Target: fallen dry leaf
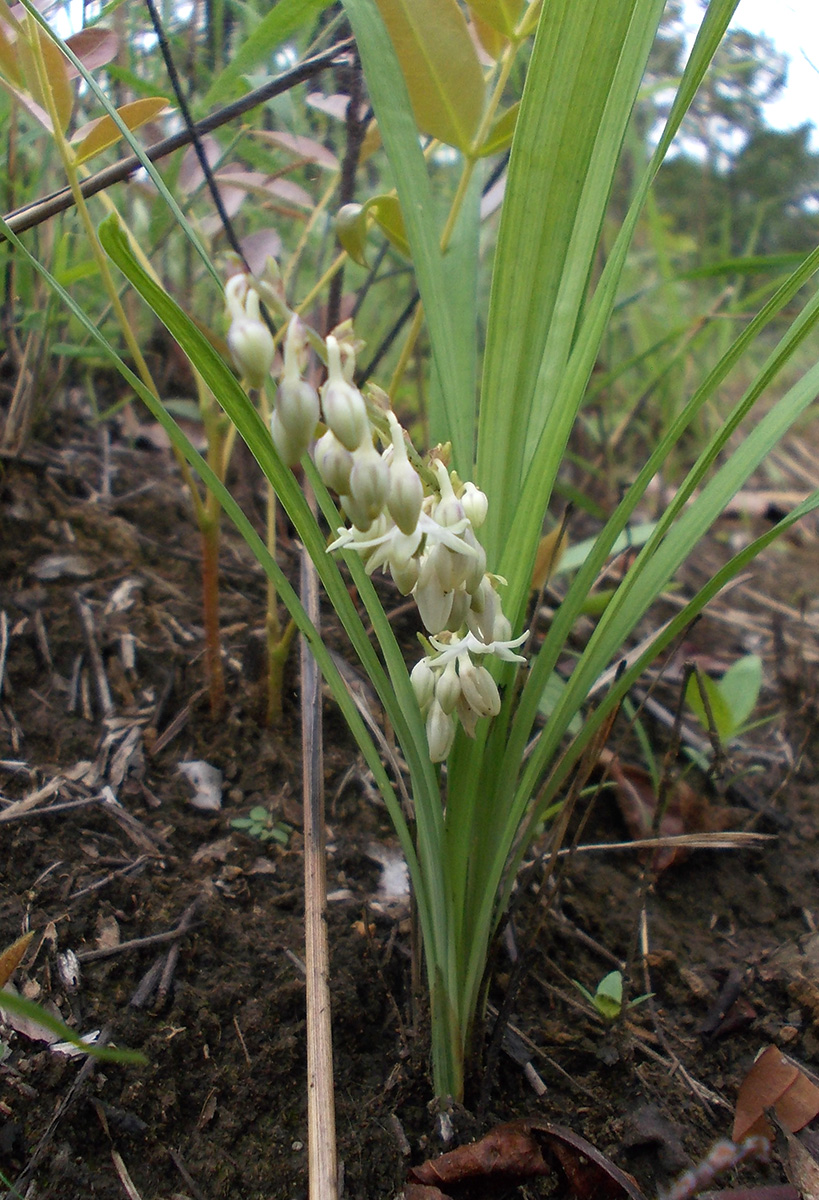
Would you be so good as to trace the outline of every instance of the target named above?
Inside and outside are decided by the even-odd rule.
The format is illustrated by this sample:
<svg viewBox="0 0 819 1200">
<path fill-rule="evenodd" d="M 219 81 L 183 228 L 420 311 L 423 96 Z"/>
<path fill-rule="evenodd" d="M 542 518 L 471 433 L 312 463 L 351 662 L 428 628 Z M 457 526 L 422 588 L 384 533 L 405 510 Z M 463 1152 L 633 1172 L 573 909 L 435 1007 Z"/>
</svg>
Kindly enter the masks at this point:
<svg viewBox="0 0 819 1200">
<path fill-rule="evenodd" d="M 659 836 L 672 836 L 689 833 L 722 832 L 733 828 L 742 815 L 732 808 L 711 804 L 704 794 L 696 790 L 683 780 L 677 780 L 671 786 L 666 809 L 659 826 Z M 657 804 L 657 799 L 649 772 L 638 766 L 621 762 L 616 755 L 600 756 L 615 784 L 618 807 L 631 836 L 636 840 L 652 836 Z M 670 846 L 657 849 L 653 861 L 653 868 L 657 875 L 676 862 L 682 861 L 689 852 L 683 847 Z"/>
<path fill-rule="evenodd" d="M 771 1044 L 758 1056 L 739 1088 L 732 1138 L 737 1143 L 750 1135 L 759 1134 L 773 1140 L 774 1132 L 765 1114 L 766 1110 L 772 1108 L 785 1130 L 790 1133 L 798 1132 L 819 1114 L 819 1087 L 798 1064 Z"/>
<path fill-rule="evenodd" d="M 410 1187 L 405 1193 L 405 1200 L 439 1200 L 440 1196 L 456 1198 L 477 1181 L 502 1183 L 517 1182 L 554 1173 L 563 1178 L 568 1194 L 578 1200 L 645 1200 L 632 1178 L 620 1170 L 581 1136 L 568 1129 L 532 1119 L 525 1119 L 498 1126 L 478 1142 L 456 1149 L 409 1171 Z M 410 1190 L 414 1185 L 427 1185 L 428 1190 Z"/>
<path fill-rule="evenodd" d="M 22 959 L 33 936 L 33 930 L 22 936 L 0 953 L 0 988 L 4 987 Z"/>
</svg>

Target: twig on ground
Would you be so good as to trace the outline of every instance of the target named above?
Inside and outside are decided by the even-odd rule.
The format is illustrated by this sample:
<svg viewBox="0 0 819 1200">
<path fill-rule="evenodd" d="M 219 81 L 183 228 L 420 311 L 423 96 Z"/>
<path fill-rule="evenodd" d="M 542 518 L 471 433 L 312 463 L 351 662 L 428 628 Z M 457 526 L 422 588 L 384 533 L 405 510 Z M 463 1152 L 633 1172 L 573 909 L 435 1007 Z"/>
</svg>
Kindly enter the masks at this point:
<svg viewBox="0 0 819 1200">
<path fill-rule="evenodd" d="M 103 716 L 111 716 L 115 708 L 111 695 L 102 657 L 95 631 L 93 613 L 89 604 L 80 593 L 74 593 L 75 606 L 78 612 L 91 665 L 93 672 L 97 696 Z"/>
<path fill-rule="evenodd" d="M 169 1148 L 168 1152 L 171 1159 L 182 1177 L 194 1200 L 207 1200 L 206 1196 L 196 1184 L 187 1169 L 180 1153 L 173 1148 Z"/>
<path fill-rule="evenodd" d="M 203 900 L 201 893 L 184 912 L 176 926 L 172 929 L 163 932 L 129 940 L 116 945 L 93 950 L 78 951 L 77 958 L 81 963 L 97 961 L 130 951 L 177 940 L 190 931 L 195 916 Z"/>
<path fill-rule="evenodd" d="M 309 1193 L 312 1200 L 338 1200 L 338 1169 L 336 1145 L 329 961 L 326 919 L 326 871 L 321 706 L 321 689 L 318 669 L 306 639 L 301 638 L 301 691 L 304 836 L 305 900 L 308 1090 L 308 1131 Z M 301 559 L 301 599 L 314 626 L 319 627 L 320 616 L 316 570 L 305 549 Z"/>
</svg>

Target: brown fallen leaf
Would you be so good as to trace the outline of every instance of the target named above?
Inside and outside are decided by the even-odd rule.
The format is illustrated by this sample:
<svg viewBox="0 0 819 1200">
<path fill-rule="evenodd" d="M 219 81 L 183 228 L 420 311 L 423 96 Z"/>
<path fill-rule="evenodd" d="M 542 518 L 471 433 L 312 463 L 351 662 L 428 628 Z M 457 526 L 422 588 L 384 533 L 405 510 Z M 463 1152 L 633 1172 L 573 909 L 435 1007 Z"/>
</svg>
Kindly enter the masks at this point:
<svg viewBox="0 0 819 1200">
<path fill-rule="evenodd" d="M 765 1111 L 771 1108 L 785 1130 L 790 1133 L 798 1132 L 819 1114 L 819 1085 L 795 1062 L 772 1044 L 758 1056 L 742 1083 L 738 1093 L 732 1138 L 736 1142 L 756 1133 L 773 1139 L 774 1133 Z"/>
<path fill-rule="evenodd" d="M 19 938 L 0 953 L 0 988 L 4 987 L 19 964 L 23 957 L 33 936 L 32 930 Z"/>
<path fill-rule="evenodd" d="M 645 1200 L 632 1178 L 620 1170 L 581 1136 L 568 1129 L 532 1119 L 525 1119 L 498 1126 L 478 1142 L 456 1149 L 409 1171 L 410 1185 L 428 1185 L 454 1200 L 477 1181 L 501 1183 L 517 1182 L 554 1173 L 563 1179 L 567 1193 L 576 1200 Z M 435 1192 L 407 1192 L 404 1200 L 437 1200 Z"/>
<path fill-rule="evenodd" d="M 683 834 L 722 832 L 734 828 L 743 815 L 730 807 L 711 804 L 706 796 L 683 780 L 677 780 L 671 786 L 666 809 L 659 826 L 659 836 L 666 837 Z M 631 836 L 636 840 L 652 836 L 657 804 L 657 799 L 649 772 L 640 766 L 621 762 L 616 755 L 600 756 L 615 784 L 618 807 Z M 682 861 L 688 853 L 686 847 L 660 847 L 654 854 L 653 868 L 657 875 L 676 862 Z"/>
</svg>

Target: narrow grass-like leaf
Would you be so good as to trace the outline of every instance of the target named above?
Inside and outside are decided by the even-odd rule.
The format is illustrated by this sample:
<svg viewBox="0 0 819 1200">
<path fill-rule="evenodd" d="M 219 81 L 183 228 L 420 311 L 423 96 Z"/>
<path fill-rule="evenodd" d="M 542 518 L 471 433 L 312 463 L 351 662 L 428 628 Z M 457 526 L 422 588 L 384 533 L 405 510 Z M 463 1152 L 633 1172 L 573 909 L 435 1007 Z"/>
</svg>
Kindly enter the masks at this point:
<svg viewBox="0 0 819 1200">
<path fill-rule="evenodd" d="M 373 0 L 344 0 L 344 6 L 355 34 L 382 137 L 395 180 L 429 332 L 434 370 L 440 379 L 439 402 L 430 408 L 429 416 L 432 441 L 452 441 L 454 465 L 464 479 L 470 477 L 473 458 L 475 396 L 460 372 L 459 348 L 453 330 L 447 279 L 440 247 L 440 232 L 426 167 L 419 143 L 408 94 L 392 44 Z"/>
<path fill-rule="evenodd" d="M 107 1046 L 102 1046 L 83 1040 L 76 1031 L 54 1016 L 40 1005 L 13 992 L 2 989 L 0 993 L 0 1014 L 4 1011 L 19 1016 L 70 1043 L 97 1060 L 127 1064 L 141 1065 L 147 1062 L 145 1055 L 137 1051 Z"/>
</svg>

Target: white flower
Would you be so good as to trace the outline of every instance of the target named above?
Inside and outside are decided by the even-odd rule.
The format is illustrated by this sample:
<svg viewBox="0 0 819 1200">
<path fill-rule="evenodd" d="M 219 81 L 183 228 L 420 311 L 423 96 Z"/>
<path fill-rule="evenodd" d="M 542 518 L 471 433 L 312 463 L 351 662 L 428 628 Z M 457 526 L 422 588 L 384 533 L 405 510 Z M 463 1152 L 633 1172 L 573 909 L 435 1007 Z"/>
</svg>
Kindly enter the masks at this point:
<svg viewBox="0 0 819 1200">
<path fill-rule="evenodd" d="M 439 762 L 444 760 L 450 752 L 456 731 L 456 725 L 453 717 L 446 714 L 438 701 L 433 699 L 427 718 L 426 729 L 431 762 Z"/>
</svg>

